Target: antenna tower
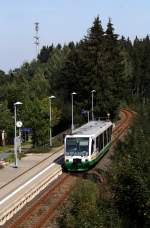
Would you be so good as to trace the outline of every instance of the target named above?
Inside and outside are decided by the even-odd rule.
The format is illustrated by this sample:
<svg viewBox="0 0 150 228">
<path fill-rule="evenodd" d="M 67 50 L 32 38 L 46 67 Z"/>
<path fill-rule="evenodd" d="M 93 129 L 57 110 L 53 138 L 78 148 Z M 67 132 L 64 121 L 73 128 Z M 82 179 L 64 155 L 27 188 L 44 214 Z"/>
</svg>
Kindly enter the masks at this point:
<svg viewBox="0 0 150 228">
<path fill-rule="evenodd" d="M 35 34 L 34 38 L 35 40 L 34 44 L 36 45 L 36 59 L 39 53 L 39 46 L 40 42 L 39 44 L 39 38 L 40 38 L 38 33 L 39 31 L 39 22 L 35 22 Z"/>
</svg>

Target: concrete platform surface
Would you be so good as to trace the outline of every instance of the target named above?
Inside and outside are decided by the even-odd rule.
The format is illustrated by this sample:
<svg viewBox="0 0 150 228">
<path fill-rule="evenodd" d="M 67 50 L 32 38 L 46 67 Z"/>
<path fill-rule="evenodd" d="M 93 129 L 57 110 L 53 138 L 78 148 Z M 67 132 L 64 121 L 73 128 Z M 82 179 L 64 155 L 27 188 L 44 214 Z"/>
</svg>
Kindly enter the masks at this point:
<svg viewBox="0 0 150 228">
<path fill-rule="evenodd" d="M 63 146 L 60 147 L 52 149 L 49 153 L 31 154 L 27 154 L 27 156 L 18 161 L 18 168 L 14 168 L 14 164 L 10 164 L 4 168 L 0 170 L 0 201 L 4 199 L 6 197 L 11 193 L 33 177 L 38 173 L 44 169 L 49 165 L 53 163 L 59 163 L 58 158 L 63 155 Z"/>
</svg>

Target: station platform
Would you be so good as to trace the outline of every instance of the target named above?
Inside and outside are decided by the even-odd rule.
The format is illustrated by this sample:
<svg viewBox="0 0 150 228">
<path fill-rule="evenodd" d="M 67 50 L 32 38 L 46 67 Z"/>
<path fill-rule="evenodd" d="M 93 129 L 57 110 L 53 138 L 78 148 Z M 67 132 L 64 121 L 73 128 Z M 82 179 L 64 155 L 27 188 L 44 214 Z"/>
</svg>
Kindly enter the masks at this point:
<svg viewBox="0 0 150 228">
<path fill-rule="evenodd" d="M 47 153 L 39 153 L 33 154 L 29 153 L 18 161 L 18 166 L 19 167 L 15 168 L 13 163 L 8 165 L 0 170 L 0 216 L 3 212 L 5 207 L 9 208 L 8 207 L 9 202 L 11 202 L 14 197 L 15 196 L 9 198 L 9 196 L 20 188 L 26 183 L 30 181 L 28 180 L 34 179 L 35 176 L 39 173 L 43 171 L 47 167 L 51 165 L 53 170 L 57 169 L 57 166 L 60 166 L 60 158 L 62 161 L 64 152 L 63 150 L 63 146 L 60 147 L 54 148 L 49 152 Z M 28 188 L 29 186 L 31 187 L 36 184 L 37 180 L 36 179 L 33 183 L 29 183 L 30 185 L 26 187 Z M 45 173 L 41 174 L 41 179 L 43 175 L 49 175 Z M 49 170 L 46 172 L 49 172 L 50 168 Z M 52 169 L 51 172 L 53 173 Z M 22 189 L 20 192 L 23 191 Z M 56 164 L 55 166 L 53 165 Z"/>
</svg>

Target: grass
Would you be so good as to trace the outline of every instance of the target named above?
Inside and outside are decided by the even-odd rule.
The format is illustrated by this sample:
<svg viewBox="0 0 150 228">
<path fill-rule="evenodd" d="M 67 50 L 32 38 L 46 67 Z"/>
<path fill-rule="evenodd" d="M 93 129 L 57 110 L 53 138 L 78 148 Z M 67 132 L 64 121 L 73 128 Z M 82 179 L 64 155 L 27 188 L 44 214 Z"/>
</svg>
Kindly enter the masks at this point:
<svg viewBox="0 0 150 228">
<path fill-rule="evenodd" d="M 0 146 L 0 153 L 4 151 L 6 151 L 10 149 L 13 149 L 14 147 L 13 143 L 12 145 L 10 145 Z M 32 143 L 30 142 L 25 142 L 21 144 L 21 147 L 24 148 L 31 148 L 32 147 Z"/>
<path fill-rule="evenodd" d="M 0 153 L 4 151 L 6 151 L 14 147 L 12 146 L 14 145 L 8 145 L 4 146 L 0 146 Z"/>
<path fill-rule="evenodd" d="M 49 146 L 41 147 L 43 146 L 39 147 L 32 148 L 27 152 L 30 153 L 48 153 L 52 150 L 51 149 Z"/>
</svg>

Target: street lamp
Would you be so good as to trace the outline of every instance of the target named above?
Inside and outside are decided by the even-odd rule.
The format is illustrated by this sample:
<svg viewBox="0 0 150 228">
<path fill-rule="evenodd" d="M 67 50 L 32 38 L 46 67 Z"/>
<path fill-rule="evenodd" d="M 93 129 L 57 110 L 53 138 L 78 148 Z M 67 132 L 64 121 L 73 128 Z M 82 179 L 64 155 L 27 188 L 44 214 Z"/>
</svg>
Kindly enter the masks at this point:
<svg viewBox="0 0 150 228">
<path fill-rule="evenodd" d="M 110 113 L 107 113 L 107 118 L 109 121 L 110 115 Z"/>
<path fill-rule="evenodd" d="M 76 92 L 72 92 L 71 94 L 72 98 L 72 122 L 71 129 L 72 133 L 74 129 L 73 116 L 73 95 L 74 95 L 78 94 Z"/>
<path fill-rule="evenodd" d="M 50 148 L 52 145 L 52 139 L 51 126 L 51 118 L 52 120 L 51 115 L 52 117 L 51 112 L 51 100 L 55 98 L 56 98 L 56 97 L 52 95 L 52 96 L 49 97 L 49 114 L 50 128 L 50 132 L 49 136 Z"/>
<path fill-rule="evenodd" d="M 15 163 L 15 168 L 19 167 L 18 166 L 17 149 L 17 139 L 16 135 L 17 131 L 16 130 L 17 124 L 16 109 L 17 104 L 18 105 L 22 105 L 22 102 L 17 101 L 19 102 L 14 103 L 14 110 L 15 124 L 15 132 L 14 145 L 14 149 Z"/>
<path fill-rule="evenodd" d="M 93 90 L 91 91 L 92 95 L 92 120 L 94 120 L 93 105 L 93 95 L 96 91 L 97 90 Z"/>
<path fill-rule="evenodd" d="M 87 111 L 88 121 L 89 123 L 89 111 Z"/>
</svg>

